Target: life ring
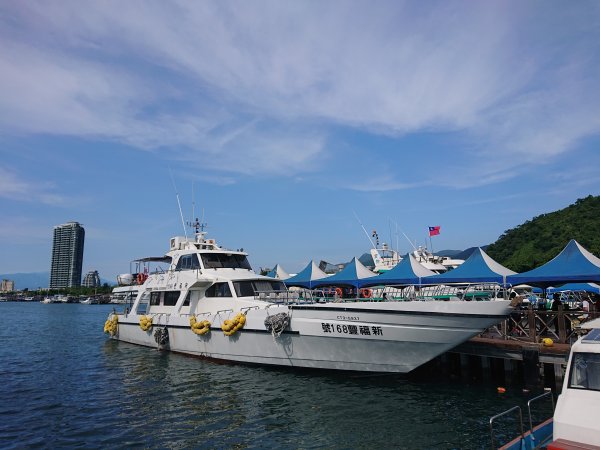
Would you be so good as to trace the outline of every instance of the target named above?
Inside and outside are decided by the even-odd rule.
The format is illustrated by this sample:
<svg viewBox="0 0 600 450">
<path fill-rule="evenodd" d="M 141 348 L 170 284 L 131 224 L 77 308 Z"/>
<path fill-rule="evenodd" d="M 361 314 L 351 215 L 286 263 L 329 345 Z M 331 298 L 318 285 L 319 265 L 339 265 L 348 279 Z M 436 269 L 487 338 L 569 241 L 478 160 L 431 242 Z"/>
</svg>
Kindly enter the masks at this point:
<svg viewBox="0 0 600 450">
<path fill-rule="evenodd" d="M 361 291 L 363 298 L 371 298 L 372 296 L 372 290 L 367 288 L 365 288 L 361 290 Z"/>
<path fill-rule="evenodd" d="M 191 329 L 195 334 L 200 335 L 204 335 L 211 331 L 210 330 L 211 323 L 207 320 L 197 321 L 195 315 L 194 315 L 190 317 L 190 325 Z"/>
<path fill-rule="evenodd" d="M 151 327 L 152 329 L 152 324 L 153 320 L 151 316 L 141 316 L 139 322 L 139 324 L 140 328 L 144 331 L 148 331 Z"/>
<path fill-rule="evenodd" d="M 137 283 L 138 285 L 142 285 L 144 283 L 145 279 L 144 274 L 142 273 L 138 273 L 137 276 Z"/>
<path fill-rule="evenodd" d="M 342 289 L 338 287 L 336 288 L 335 289 L 335 295 L 339 297 L 342 297 L 343 293 Z"/>
<path fill-rule="evenodd" d="M 224 320 L 221 327 L 223 331 L 226 336 L 231 336 L 236 332 L 243 328 L 246 322 L 246 316 L 240 312 L 232 319 L 228 319 Z"/>
</svg>

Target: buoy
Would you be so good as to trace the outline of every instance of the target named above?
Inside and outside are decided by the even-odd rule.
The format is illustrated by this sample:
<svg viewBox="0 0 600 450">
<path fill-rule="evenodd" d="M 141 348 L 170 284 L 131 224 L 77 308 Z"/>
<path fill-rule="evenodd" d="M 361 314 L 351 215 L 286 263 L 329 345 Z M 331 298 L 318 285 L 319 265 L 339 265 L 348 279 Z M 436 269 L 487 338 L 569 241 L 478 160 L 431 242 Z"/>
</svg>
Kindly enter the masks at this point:
<svg viewBox="0 0 600 450">
<path fill-rule="evenodd" d="M 503 387 L 498 387 L 497 390 L 498 393 L 502 394 L 506 392 L 506 389 Z"/>
<path fill-rule="evenodd" d="M 542 339 L 542 342 L 545 347 L 549 347 L 553 346 L 553 340 L 550 338 L 546 338 Z"/>
</svg>

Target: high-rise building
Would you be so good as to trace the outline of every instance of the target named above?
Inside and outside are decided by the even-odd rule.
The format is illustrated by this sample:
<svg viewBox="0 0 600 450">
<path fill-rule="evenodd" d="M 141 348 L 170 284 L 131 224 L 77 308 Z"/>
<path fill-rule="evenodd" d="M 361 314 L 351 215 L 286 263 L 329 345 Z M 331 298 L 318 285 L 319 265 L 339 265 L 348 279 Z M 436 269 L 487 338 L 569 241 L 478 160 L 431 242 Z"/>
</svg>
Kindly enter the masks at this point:
<svg viewBox="0 0 600 450">
<path fill-rule="evenodd" d="M 0 292 L 10 292 L 14 291 L 14 280 L 2 279 L 1 283 L 0 284 Z"/>
<path fill-rule="evenodd" d="M 77 222 L 69 222 L 54 227 L 54 234 L 51 265 L 50 284 L 50 289 L 72 287 L 77 287 L 81 285 L 82 266 L 83 258 L 85 231 L 83 227 Z"/>
<path fill-rule="evenodd" d="M 101 283 L 98 271 L 94 270 L 93 271 L 89 271 L 85 276 L 83 280 L 82 285 L 84 287 L 100 287 Z"/>
</svg>

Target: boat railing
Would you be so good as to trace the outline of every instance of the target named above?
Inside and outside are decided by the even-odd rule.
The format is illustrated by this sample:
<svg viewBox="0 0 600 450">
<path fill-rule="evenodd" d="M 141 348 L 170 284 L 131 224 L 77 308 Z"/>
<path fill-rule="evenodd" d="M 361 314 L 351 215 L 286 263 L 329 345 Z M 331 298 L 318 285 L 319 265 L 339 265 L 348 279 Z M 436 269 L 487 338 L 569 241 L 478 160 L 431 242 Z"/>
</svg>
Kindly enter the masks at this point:
<svg viewBox="0 0 600 450">
<path fill-rule="evenodd" d="M 543 393 L 529 400 L 527 404 L 529 419 L 530 430 L 534 429 L 533 425 L 533 421 L 531 409 L 531 404 L 535 402 L 539 402 L 539 401 L 548 397 L 550 398 L 552 406 L 552 412 L 553 412 L 555 408 L 554 397 L 553 392 L 549 390 L 549 391 Z M 535 440 L 535 436 L 531 437 Z"/>
<path fill-rule="evenodd" d="M 485 284 L 447 284 L 425 285 L 384 286 L 381 289 L 387 300 L 410 301 L 418 300 L 421 301 L 430 301 L 435 300 L 444 301 L 457 300 L 474 301 L 491 300 L 505 297 L 501 285 L 490 283 Z"/>
<path fill-rule="evenodd" d="M 304 289 L 302 290 L 279 290 L 257 291 L 255 293 L 255 299 L 272 303 L 285 304 L 314 303 L 318 302 L 333 301 L 333 299 L 327 296 L 324 291 Z"/>
<path fill-rule="evenodd" d="M 490 430 L 491 448 L 496 450 L 496 434 L 494 424 L 496 420 L 514 413 L 518 411 L 518 422 L 520 434 L 517 438 L 513 439 L 508 443 L 501 446 L 501 450 L 509 450 L 534 449 L 541 448 L 552 437 L 551 432 L 551 418 L 553 414 L 555 405 L 554 402 L 554 393 L 550 390 L 531 399 L 527 402 L 527 406 L 529 429 L 525 432 L 523 419 L 521 406 L 515 406 L 505 411 L 490 418 L 489 422 Z M 533 419 L 532 404 L 537 404 L 542 400 L 547 399 L 548 397 L 551 401 L 552 408 L 549 417 L 546 417 L 534 426 Z"/>
<path fill-rule="evenodd" d="M 524 439 L 525 435 L 522 416 L 522 411 L 520 406 L 515 406 L 511 408 L 490 418 L 489 422 L 491 443 L 491 448 L 496 449 L 495 441 L 494 422 L 499 418 L 507 416 L 512 413 L 518 412 L 518 417 L 519 421 L 518 421 L 520 428 L 520 438 Z"/>
</svg>

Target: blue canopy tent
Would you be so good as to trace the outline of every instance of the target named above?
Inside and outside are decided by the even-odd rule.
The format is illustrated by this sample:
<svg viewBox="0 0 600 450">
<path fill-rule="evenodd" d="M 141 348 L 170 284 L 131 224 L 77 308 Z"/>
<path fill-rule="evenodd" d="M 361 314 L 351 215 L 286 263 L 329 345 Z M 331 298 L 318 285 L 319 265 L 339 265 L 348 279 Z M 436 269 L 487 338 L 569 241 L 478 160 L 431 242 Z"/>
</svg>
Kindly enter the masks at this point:
<svg viewBox="0 0 600 450">
<path fill-rule="evenodd" d="M 424 283 L 431 284 L 462 283 L 497 283 L 505 285 L 507 281 L 507 277 L 515 274 L 515 272 L 501 265 L 486 254 L 482 249 L 478 247 L 465 262 L 455 269 L 447 272 L 431 276 L 423 280 Z"/>
<path fill-rule="evenodd" d="M 359 287 L 364 287 L 380 285 L 420 285 L 422 279 L 436 274 L 436 273 L 422 266 L 410 252 L 408 256 L 403 258 L 398 264 L 388 271 L 380 275 L 359 280 Z"/>
<path fill-rule="evenodd" d="M 310 289 L 314 287 L 314 282 L 320 279 L 328 277 L 328 275 L 317 266 L 314 261 L 310 261 L 306 267 L 300 272 L 296 275 L 285 280 L 284 281 L 287 287 L 302 287 Z"/>
<path fill-rule="evenodd" d="M 278 263 L 273 269 L 266 274 L 266 276 L 283 280 L 290 278 L 290 274 L 285 271 Z"/>
<path fill-rule="evenodd" d="M 361 279 L 373 277 L 375 273 L 366 268 L 355 256 L 351 262 L 346 265 L 341 271 L 325 279 L 316 280 L 313 284 L 313 287 L 326 286 L 352 286 L 358 289 Z"/>
<path fill-rule="evenodd" d="M 600 259 L 595 256 L 585 249 L 576 240 L 571 240 L 557 256 L 545 264 L 529 271 L 507 277 L 507 282 L 513 285 L 522 284 L 529 284 L 545 288 L 563 283 L 600 282 Z"/>
<path fill-rule="evenodd" d="M 555 287 L 550 287 L 547 289 L 548 293 L 567 291 L 581 292 L 583 291 L 598 294 L 600 294 L 600 288 L 597 284 L 591 283 L 568 283 L 561 286 Z"/>
</svg>

